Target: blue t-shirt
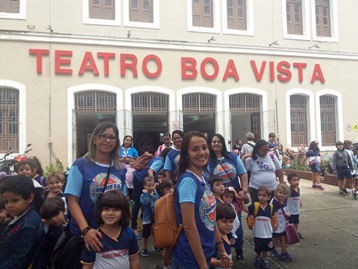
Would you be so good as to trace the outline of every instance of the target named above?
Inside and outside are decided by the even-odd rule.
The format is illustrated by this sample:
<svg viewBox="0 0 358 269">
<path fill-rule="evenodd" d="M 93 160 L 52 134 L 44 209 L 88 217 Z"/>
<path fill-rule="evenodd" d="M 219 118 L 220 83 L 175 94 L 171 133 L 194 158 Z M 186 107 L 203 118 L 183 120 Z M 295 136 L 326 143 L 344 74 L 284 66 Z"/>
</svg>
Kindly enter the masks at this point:
<svg viewBox="0 0 358 269">
<path fill-rule="evenodd" d="M 144 178 L 148 176 L 148 170 L 151 169 L 153 170 L 154 174 L 154 175 L 160 171 L 162 169 L 163 165 L 163 159 L 161 156 L 157 156 L 149 160 L 149 161 L 143 169 L 136 171 L 133 174 L 134 179 L 142 183 L 143 183 Z"/>
<path fill-rule="evenodd" d="M 87 221 L 93 227 L 97 229 L 98 225 L 93 216 L 94 208 L 100 193 L 102 193 L 106 178 L 109 169 L 109 165 L 99 163 L 91 160 L 87 162 L 82 158 L 78 158 L 74 163 L 69 172 L 65 192 L 65 196 L 72 195 L 78 197 L 81 209 Z M 126 186 L 125 182 L 126 178 L 126 168 L 116 169 L 112 163 L 110 170 L 110 174 L 107 186 L 105 191 L 110 190 L 117 189 L 121 190 L 124 195 L 126 195 Z M 70 218 L 70 231 L 75 234 L 79 234 L 80 231 L 74 219 Z"/>
<path fill-rule="evenodd" d="M 239 176 L 246 173 L 247 172 L 240 158 L 240 157 L 235 154 L 231 153 L 229 153 L 229 154 L 231 158 L 219 158 L 214 160 L 210 160 L 208 164 L 208 169 L 210 173 L 210 175 L 217 175 L 223 178 L 223 183 L 227 186 L 233 186 L 237 192 L 238 190 L 239 192 L 240 186 L 238 179 L 238 175 Z"/>
<path fill-rule="evenodd" d="M 125 149 L 122 145 L 120 148 L 120 157 L 128 157 L 126 158 L 134 157 L 138 158 L 139 157 L 138 152 L 134 147 L 130 147 L 129 149 Z"/>
<path fill-rule="evenodd" d="M 171 175 L 172 177 L 176 175 L 177 172 L 176 169 L 179 162 L 180 154 L 180 150 L 174 149 L 170 151 L 169 151 L 167 155 L 164 164 L 164 168 L 162 168 L 166 171 L 171 171 Z"/>
<path fill-rule="evenodd" d="M 216 200 L 210 189 L 210 186 L 205 178 L 201 179 L 189 170 L 179 178 L 177 190 L 175 190 L 176 215 L 177 217 L 178 223 L 182 223 L 182 214 L 180 208 L 180 203 L 195 203 L 195 220 L 203 251 L 209 267 L 210 260 L 215 253 L 216 242 L 215 238 L 216 216 Z M 198 268 L 198 265 L 192 252 L 187 238 L 184 231 L 180 233 L 177 244 L 172 253 L 172 259 L 177 263 L 188 268 Z"/>
<path fill-rule="evenodd" d="M 94 268 L 98 269 L 117 268 L 126 269 L 130 269 L 130 262 L 129 257 L 137 253 L 139 249 L 136 237 L 133 230 L 131 228 L 122 226 L 122 229 L 116 241 L 108 236 L 102 231 L 99 229 L 102 235 L 102 239 L 99 239 L 103 245 L 100 253 L 96 253 L 95 251 L 89 251 L 85 248 L 83 248 L 81 260 L 84 262 L 87 263 L 94 263 Z"/>
</svg>

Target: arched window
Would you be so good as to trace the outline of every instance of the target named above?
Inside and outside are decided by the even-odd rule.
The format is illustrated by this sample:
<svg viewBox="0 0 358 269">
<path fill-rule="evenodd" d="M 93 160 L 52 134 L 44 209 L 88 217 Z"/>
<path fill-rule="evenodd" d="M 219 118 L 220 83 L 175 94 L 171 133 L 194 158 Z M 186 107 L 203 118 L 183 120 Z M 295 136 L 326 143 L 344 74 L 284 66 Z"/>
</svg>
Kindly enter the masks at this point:
<svg viewBox="0 0 358 269">
<path fill-rule="evenodd" d="M 114 93 L 99 91 L 83 91 L 85 92 L 80 92 L 75 94 L 75 111 L 79 112 L 82 111 L 86 111 L 107 112 L 115 112 L 117 107 L 116 100 L 116 94 Z"/>
<path fill-rule="evenodd" d="M 182 99 L 183 103 L 183 112 L 215 112 L 216 110 L 216 97 L 215 95 L 200 93 L 189 93 L 191 94 L 187 94 L 183 95 Z"/>
<path fill-rule="evenodd" d="M 337 124 L 338 126 L 337 117 L 337 101 L 336 97 L 328 95 L 322 95 L 324 96 L 320 96 L 320 113 L 322 140 L 322 146 L 330 146 L 335 145 L 335 144 L 337 140 Z"/>
<path fill-rule="evenodd" d="M 261 97 L 257 95 L 244 93 L 239 94 L 231 95 L 230 96 L 230 102 L 229 100 L 230 106 L 230 111 L 234 112 L 234 111 L 238 112 L 249 111 L 256 112 L 260 112 L 260 103 Z"/>
<path fill-rule="evenodd" d="M 5 153 L 11 148 L 15 151 L 19 151 L 19 90 L 7 87 L 0 87 L 0 152 Z"/>
<path fill-rule="evenodd" d="M 290 108 L 291 130 L 291 136 L 292 146 L 308 145 L 308 112 L 307 97 L 302 95 L 290 95 Z"/>
<path fill-rule="evenodd" d="M 166 94 L 157 93 L 153 92 L 144 92 L 142 93 L 138 93 L 132 94 L 132 111 L 135 112 L 168 112 L 169 110 L 169 96 Z"/>
</svg>

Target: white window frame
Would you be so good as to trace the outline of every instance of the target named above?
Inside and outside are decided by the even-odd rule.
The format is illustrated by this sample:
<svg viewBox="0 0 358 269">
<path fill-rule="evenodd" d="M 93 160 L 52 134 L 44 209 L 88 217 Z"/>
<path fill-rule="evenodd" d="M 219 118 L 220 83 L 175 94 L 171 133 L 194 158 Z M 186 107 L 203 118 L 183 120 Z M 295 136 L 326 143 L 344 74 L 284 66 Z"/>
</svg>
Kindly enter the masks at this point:
<svg viewBox="0 0 358 269">
<path fill-rule="evenodd" d="M 194 32 L 215 33 L 220 33 L 220 7 L 219 2 L 222 2 L 217 0 L 213 0 L 213 27 L 199 27 L 193 26 L 192 19 L 192 0 L 187 0 L 187 30 L 190 32 Z"/>
<path fill-rule="evenodd" d="M 124 0 L 123 3 L 123 13 L 124 26 L 130 27 L 145 28 L 156 29 L 160 29 L 160 13 L 159 0 L 153 0 L 153 23 L 141 22 L 134 22 L 130 21 L 129 12 L 129 0 Z"/>
<path fill-rule="evenodd" d="M 0 19 L 18 19 L 25 20 L 26 18 L 26 14 L 27 0 L 20 0 L 19 7 L 19 13 L 14 13 L 0 12 Z"/>
<path fill-rule="evenodd" d="M 222 8 L 222 18 L 223 32 L 224 34 L 239 35 L 250 36 L 254 36 L 254 19 L 253 4 L 253 0 L 246 0 L 246 16 L 247 22 L 246 20 L 247 25 L 247 29 L 245 30 L 239 30 L 229 29 L 227 26 L 227 2 L 228 1 L 224 0 L 221 2 L 223 3 Z"/>
<path fill-rule="evenodd" d="M 316 29 L 316 24 L 315 1 L 313 0 L 311 2 L 311 10 L 312 30 L 312 40 L 314 41 L 329 42 L 338 42 L 338 17 L 337 4 L 337 0 L 330 0 L 330 11 L 331 33 L 331 37 L 325 37 L 317 36 Z"/>
<path fill-rule="evenodd" d="M 116 19 L 112 20 L 94 19 L 89 17 L 89 1 L 87 0 L 82 0 L 83 2 L 83 22 L 84 24 L 101 25 L 107 25 L 120 26 L 121 22 L 121 15 L 120 17 L 121 11 L 121 1 L 119 0 L 115 0 L 115 18 Z"/>
<path fill-rule="evenodd" d="M 303 32 L 302 35 L 296 35 L 288 34 L 287 25 L 287 17 L 286 4 L 286 0 L 281 0 L 282 4 L 282 16 L 283 24 L 282 22 L 283 28 L 283 36 L 285 39 L 304 40 L 309 40 L 311 39 L 310 18 L 309 13 L 310 15 L 310 8 L 309 3 L 315 1 L 302 0 L 302 28 Z"/>
</svg>

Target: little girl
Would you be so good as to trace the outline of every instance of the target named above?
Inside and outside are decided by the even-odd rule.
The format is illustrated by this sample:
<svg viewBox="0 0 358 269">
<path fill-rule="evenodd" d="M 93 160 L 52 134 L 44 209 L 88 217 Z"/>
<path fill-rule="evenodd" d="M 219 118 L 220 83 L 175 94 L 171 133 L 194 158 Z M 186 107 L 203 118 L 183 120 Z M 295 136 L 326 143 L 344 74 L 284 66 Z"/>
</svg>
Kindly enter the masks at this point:
<svg viewBox="0 0 358 269">
<path fill-rule="evenodd" d="M 136 237 L 133 230 L 129 227 L 130 215 L 128 202 L 125 196 L 118 190 L 109 190 L 102 195 L 97 202 L 96 215 L 100 226 L 98 230 L 102 233 L 102 237 L 100 240 L 103 247 L 99 254 L 92 250 L 90 251 L 86 248 L 83 249 L 81 262 L 83 265 L 82 269 L 103 268 L 112 269 L 116 268 L 131 269 L 140 269 L 140 263 L 138 255 L 139 248 Z"/>
<path fill-rule="evenodd" d="M 278 259 L 285 260 L 291 262 L 293 257 L 287 252 L 286 233 L 286 218 L 288 219 L 290 215 L 287 211 L 287 198 L 290 194 L 290 188 L 284 183 L 280 183 L 277 187 L 275 194 L 275 197 L 270 201 L 273 205 L 275 214 L 277 217 L 278 223 L 278 227 L 276 231 L 274 231 L 272 236 L 273 238 L 274 248 L 271 252 L 271 257 Z M 279 254 L 276 249 L 281 245 L 281 254 Z"/>
<path fill-rule="evenodd" d="M 129 160 L 129 164 L 125 164 L 125 168 L 127 169 L 126 178 L 127 197 L 127 199 L 132 200 L 132 195 L 134 186 L 133 185 L 133 174 L 135 170 L 135 169 L 133 166 L 136 160 L 136 157 L 130 157 Z"/>
</svg>

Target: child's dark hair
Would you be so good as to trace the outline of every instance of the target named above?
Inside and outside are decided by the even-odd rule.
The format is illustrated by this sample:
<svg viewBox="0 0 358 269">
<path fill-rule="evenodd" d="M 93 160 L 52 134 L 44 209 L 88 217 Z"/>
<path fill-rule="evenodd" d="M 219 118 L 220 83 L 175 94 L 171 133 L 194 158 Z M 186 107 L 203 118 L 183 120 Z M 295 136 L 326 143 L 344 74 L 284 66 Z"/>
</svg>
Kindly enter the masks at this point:
<svg viewBox="0 0 358 269">
<path fill-rule="evenodd" d="M 40 210 L 40 214 L 42 218 L 47 220 L 57 215 L 62 211 L 62 213 L 65 209 L 65 204 L 61 197 L 55 196 L 56 197 L 47 198 L 44 202 Z"/>
<path fill-rule="evenodd" d="M 162 170 L 157 173 L 157 177 L 160 176 L 164 176 L 165 177 L 166 176 L 166 172 L 163 170 Z"/>
<path fill-rule="evenodd" d="M 17 163 L 16 163 L 15 167 L 15 171 L 18 173 L 20 167 L 22 166 L 29 165 L 32 171 L 33 170 L 35 169 L 35 165 L 34 162 L 30 162 L 29 160 L 24 160 L 22 161 L 21 161 Z"/>
<path fill-rule="evenodd" d="M 208 180 L 211 187 L 212 189 L 214 184 L 216 182 L 223 182 L 223 178 L 220 178 L 222 177 L 215 175 L 213 175 L 209 177 Z"/>
<path fill-rule="evenodd" d="M 258 188 L 257 192 L 259 193 L 260 192 L 264 192 L 270 197 L 272 196 L 272 192 L 267 186 L 263 185 L 262 185 Z"/>
<path fill-rule="evenodd" d="M 65 183 L 65 177 L 63 173 L 61 172 L 53 172 L 50 174 L 49 175 L 46 180 L 46 182 L 47 186 L 50 182 L 52 178 L 54 178 L 63 183 L 64 185 Z"/>
<path fill-rule="evenodd" d="M 164 178 L 166 179 L 163 179 L 162 183 L 161 183 L 157 186 L 156 190 L 159 196 L 164 196 L 164 191 L 162 191 L 166 188 L 172 188 L 174 185 L 172 180 L 170 179 Z"/>
<path fill-rule="evenodd" d="M 219 203 L 216 208 L 216 220 L 225 219 L 227 220 L 232 219 L 232 220 L 236 218 L 236 213 L 232 205 L 231 204 L 223 203 Z"/>
<path fill-rule="evenodd" d="M 154 182 L 155 181 L 153 177 L 148 176 L 144 178 L 143 183 L 144 187 L 148 182 Z"/>
<path fill-rule="evenodd" d="M 41 164 L 39 160 L 36 156 L 33 156 L 28 159 L 28 160 L 31 164 L 32 162 L 33 167 L 32 168 L 30 164 L 30 166 L 32 169 L 36 169 L 37 173 L 41 176 L 43 176 L 43 170 Z"/>
<path fill-rule="evenodd" d="M 290 173 L 287 175 L 287 179 L 289 183 L 294 177 L 297 177 L 299 179 L 301 178 L 297 175 L 299 174 L 294 173 Z"/>
<path fill-rule="evenodd" d="M 101 195 L 97 203 L 96 209 L 97 217 L 97 221 L 99 224 L 103 224 L 103 221 L 101 217 L 101 214 L 104 208 L 113 208 L 120 209 L 122 212 L 121 217 L 118 223 L 119 226 L 128 226 L 130 222 L 130 214 L 128 201 L 121 191 L 117 190 L 108 190 L 110 191 L 106 191 L 103 195 Z"/>
<path fill-rule="evenodd" d="M 0 196 L 0 210 L 4 210 L 5 208 L 5 204 L 3 200 L 2 200 Z"/>
</svg>

